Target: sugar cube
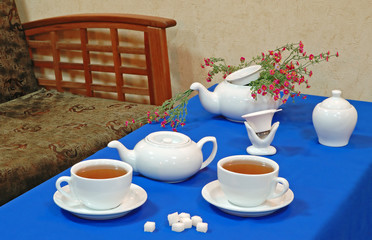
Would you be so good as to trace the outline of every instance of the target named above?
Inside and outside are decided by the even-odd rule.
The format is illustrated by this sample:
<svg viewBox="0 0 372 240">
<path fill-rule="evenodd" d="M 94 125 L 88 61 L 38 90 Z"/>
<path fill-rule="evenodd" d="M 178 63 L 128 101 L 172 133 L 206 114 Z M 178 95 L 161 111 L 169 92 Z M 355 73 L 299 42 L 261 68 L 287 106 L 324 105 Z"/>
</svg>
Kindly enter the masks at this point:
<svg viewBox="0 0 372 240">
<path fill-rule="evenodd" d="M 168 215 L 168 218 L 169 226 L 172 226 L 172 224 L 179 222 L 180 219 L 179 216 L 178 212 L 174 212 L 174 213 Z"/>
<path fill-rule="evenodd" d="M 208 224 L 204 222 L 199 222 L 196 227 L 196 229 L 199 233 L 200 232 L 206 233 L 208 229 Z"/>
<path fill-rule="evenodd" d="M 188 213 L 183 212 L 179 214 L 179 217 L 182 218 L 190 218 L 190 214 Z"/>
<path fill-rule="evenodd" d="M 191 228 L 192 226 L 192 220 L 189 218 L 181 218 L 180 221 L 182 223 L 184 223 L 185 229 Z"/>
<path fill-rule="evenodd" d="M 202 218 L 199 216 L 194 216 L 190 219 L 192 220 L 192 225 L 196 227 L 198 223 L 202 222 Z"/>
<path fill-rule="evenodd" d="M 153 222 L 147 221 L 144 225 L 144 232 L 153 232 L 155 229 L 155 222 Z"/>
<path fill-rule="evenodd" d="M 178 222 L 174 223 L 172 225 L 172 231 L 179 232 L 185 231 L 184 230 L 185 228 L 184 223 Z"/>
</svg>

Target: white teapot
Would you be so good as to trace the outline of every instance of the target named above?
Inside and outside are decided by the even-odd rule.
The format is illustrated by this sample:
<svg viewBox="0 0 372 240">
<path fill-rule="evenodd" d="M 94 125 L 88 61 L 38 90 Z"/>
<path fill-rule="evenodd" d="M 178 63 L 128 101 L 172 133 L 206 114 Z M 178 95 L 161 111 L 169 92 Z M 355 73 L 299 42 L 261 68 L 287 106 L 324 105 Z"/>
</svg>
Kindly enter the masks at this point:
<svg viewBox="0 0 372 240">
<path fill-rule="evenodd" d="M 147 177 L 157 180 L 174 183 L 183 181 L 192 176 L 202 169 L 209 165 L 215 157 L 217 150 L 217 143 L 215 137 L 205 137 L 196 143 L 191 140 L 188 136 L 177 132 L 163 131 L 158 131 L 150 134 L 136 144 L 133 150 L 128 150 L 123 144 L 118 141 L 111 141 L 107 146 L 118 150 L 121 160 L 128 163 L 132 166 L 133 170 Z M 213 143 L 213 148 L 208 158 L 203 162 L 202 146 L 209 141 Z"/>
<path fill-rule="evenodd" d="M 239 70 L 228 75 L 224 81 L 218 84 L 213 92 L 211 92 L 201 84 L 197 82 L 193 83 L 190 87 L 190 89 L 198 91 L 199 98 L 202 105 L 208 112 L 215 114 L 219 114 L 231 121 L 239 122 L 243 122 L 246 120 L 241 116 L 243 115 L 259 111 L 271 109 L 277 109 L 283 102 L 279 100 L 275 101 L 269 94 L 264 96 L 258 95 L 256 100 L 251 95 L 251 87 L 243 84 L 247 84 L 252 81 L 258 79 L 261 66 L 257 65 L 253 65 Z"/>
<path fill-rule="evenodd" d="M 332 97 L 326 99 L 322 102 L 317 104 L 313 111 L 312 118 L 315 129 L 318 136 L 318 140 L 322 145 L 334 147 L 341 147 L 347 145 L 350 137 L 356 125 L 357 119 L 357 112 L 355 108 L 346 100 L 341 97 L 341 90 L 332 90 Z"/>
</svg>

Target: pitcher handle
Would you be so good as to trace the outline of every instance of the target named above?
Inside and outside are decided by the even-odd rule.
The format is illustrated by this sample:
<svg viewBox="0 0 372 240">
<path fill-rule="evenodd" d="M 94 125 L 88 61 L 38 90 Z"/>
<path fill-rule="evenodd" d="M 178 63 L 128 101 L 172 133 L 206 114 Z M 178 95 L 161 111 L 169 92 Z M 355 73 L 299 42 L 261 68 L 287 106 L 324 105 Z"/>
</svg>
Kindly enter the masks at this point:
<svg viewBox="0 0 372 240">
<path fill-rule="evenodd" d="M 209 141 L 213 143 L 213 148 L 211 153 L 207 159 L 203 162 L 200 168 L 200 170 L 204 168 L 210 164 L 214 158 L 216 154 L 217 150 L 217 142 L 215 137 L 203 137 L 198 143 L 197 141 L 197 145 L 201 150 L 205 143 Z"/>
</svg>

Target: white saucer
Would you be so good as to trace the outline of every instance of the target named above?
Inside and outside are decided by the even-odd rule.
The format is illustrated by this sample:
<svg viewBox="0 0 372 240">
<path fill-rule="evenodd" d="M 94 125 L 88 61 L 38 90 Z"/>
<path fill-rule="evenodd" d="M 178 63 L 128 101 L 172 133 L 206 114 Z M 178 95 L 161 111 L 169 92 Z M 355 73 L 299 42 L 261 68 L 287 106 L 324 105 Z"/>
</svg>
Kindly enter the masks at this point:
<svg viewBox="0 0 372 240">
<path fill-rule="evenodd" d="M 217 207 L 222 211 L 229 214 L 242 217 L 258 217 L 268 215 L 274 212 L 279 209 L 284 207 L 290 204 L 293 200 L 294 196 L 293 192 L 289 189 L 283 196 L 265 201 L 264 203 L 258 206 L 254 207 L 240 207 L 236 205 L 231 204 L 226 198 L 224 193 L 223 193 L 218 180 L 216 180 L 209 183 L 203 187 L 202 191 L 202 195 L 205 200 L 211 204 Z M 277 188 L 276 191 L 279 191 L 283 187 L 281 184 L 277 184 Z"/>
<path fill-rule="evenodd" d="M 104 220 L 117 218 L 121 217 L 125 215 L 131 211 L 139 207 L 145 203 L 147 199 L 147 194 L 145 190 L 139 186 L 135 184 L 131 184 L 130 191 L 126 196 L 123 201 L 121 205 L 113 209 L 105 210 L 96 210 L 88 208 L 80 203 L 76 204 L 76 203 L 69 200 L 57 191 L 55 193 L 53 197 L 55 203 L 61 208 L 68 211 L 77 216 L 81 218 L 93 220 Z M 67 192 L 71 191 L 68 185 L 67 185 L 62 188 Z"/>
</svg>

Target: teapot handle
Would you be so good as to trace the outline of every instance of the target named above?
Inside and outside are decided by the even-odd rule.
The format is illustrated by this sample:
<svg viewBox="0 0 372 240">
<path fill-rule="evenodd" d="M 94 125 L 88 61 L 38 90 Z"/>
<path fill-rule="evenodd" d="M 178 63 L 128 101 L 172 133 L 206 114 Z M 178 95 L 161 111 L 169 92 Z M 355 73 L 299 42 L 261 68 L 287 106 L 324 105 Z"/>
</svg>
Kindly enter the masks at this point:
<svg viewBox="0 0 372 240">
<path fill-rule="evenodd" d="M 201 149 L 205 143 L 209 141 L 213 143 L 213 148 L 211 153 L 207 159 L 203 162 L 200 168 L 200 170 L 204 168 L 210 164 L 214 158 L 216 154 L 217 150 L 217 142 L 215 137 L 203 137 L 198 143 L 197 141 L 197 146 Z"/>
</svg>

